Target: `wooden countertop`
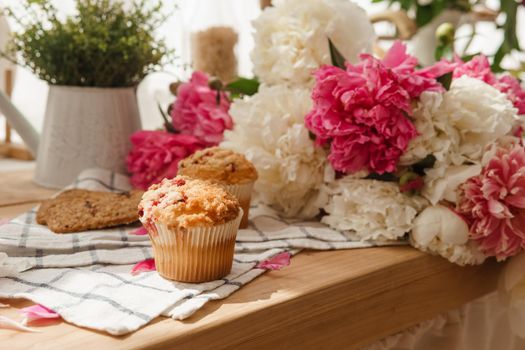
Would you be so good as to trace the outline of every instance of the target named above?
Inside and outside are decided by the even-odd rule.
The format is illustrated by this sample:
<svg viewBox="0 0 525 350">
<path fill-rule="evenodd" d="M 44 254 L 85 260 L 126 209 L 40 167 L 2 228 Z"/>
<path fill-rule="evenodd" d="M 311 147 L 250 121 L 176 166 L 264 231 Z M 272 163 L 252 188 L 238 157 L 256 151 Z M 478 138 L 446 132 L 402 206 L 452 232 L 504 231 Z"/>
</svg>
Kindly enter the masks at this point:
<svg viewBox="0 0 525 350">
<path fill-rule="evenodd" d="M 282 348 L 321 349 L 358 348 L 477 298 L 496 289 L 497 279 L 503 265 L 490 261 L 481 266 L 464 268 L 453 265 L 441 258 L 428 255 L 409 247 L 385 247 L 377 248 L 322 252 L 306 251 L 293 258 L 290 266 L 280 271 L 268 272 L 226 299 L 209 303 L 186 321 L 159 318 L 134 334 L 118 337 L 76 327 L 63 322 L 52 322 L 38 326 L 42 333 L 22 333 L 0 329 L 0 345 L 10 349 L 71 349 L 84 347 L 98 349 L 154 349 L 165 348 L 188 349 L 257 349 Z M 54 192 L 37 187 L 30 182 L 31 171 L 0 172 L 0 217 L 11 217 L 33 206 Z M 0 315 L 21 319 L 17 309 L 30 304 L 23 300 L 0 300 L 13 306 L 8 309 L 0 309 Z"/>
</svg>

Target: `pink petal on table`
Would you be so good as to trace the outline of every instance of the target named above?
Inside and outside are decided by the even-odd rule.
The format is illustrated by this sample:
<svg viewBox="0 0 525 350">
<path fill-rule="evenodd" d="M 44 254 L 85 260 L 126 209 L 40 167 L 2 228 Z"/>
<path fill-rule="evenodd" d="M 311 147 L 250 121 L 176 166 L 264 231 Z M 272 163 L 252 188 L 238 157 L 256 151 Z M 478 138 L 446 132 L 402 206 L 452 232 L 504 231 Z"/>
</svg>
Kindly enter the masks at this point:
<svg viewBox="0 0 525 350">
<path fill-rule="evenodd" d="M 259 263 L 256 267 L 257 268 L 271 270 L 279 270 L 284 267 L 289 265 L 290 263 L 291 254 L 288 252 L 283 252 L 276 255 L 269 259 L 263 261 Z"/>
<path fill-rule="evenodd" d="M 17 322 L 8 318 L 4 316 L 0 316 L 0 329 L 6 329 L 22 331 L 29 332 L 41 332 L 39 331 L 26 326 L 19 322 Z"/>
<path fill-rule="evenodd" d="M 5 218 L 0 218 L 0 226 L 6 224 L 10 222 L 10 220 Z"/>
<path fill-rule="evenodd" d="M 24 319 L 23 323 L 26 324 L 33 321 L 43 319 L 49 319 L 60 318 L 60 315 L 53 311 L 40 304 L 36 304 L 28 307 L 23 308 L 19 311 L 24 315 Z"/>
<path fill-rule="evenodd" d="M 147 259 L 145 260 L 140 262 L 135 265 L 132 269 L 131 273 L 132 275 L 136 275 L 142 272 L 155 271 L 156 269 L 155 263 L 154 259 Z"/>
<path fill-rule="evenodd" d="M 130 232 L 129 234 L 134 235 L 147 235 L 148 233 L 148 231 L 143 227 L 139 227 L 141 228 L 138 228 Z"/>
</svg>

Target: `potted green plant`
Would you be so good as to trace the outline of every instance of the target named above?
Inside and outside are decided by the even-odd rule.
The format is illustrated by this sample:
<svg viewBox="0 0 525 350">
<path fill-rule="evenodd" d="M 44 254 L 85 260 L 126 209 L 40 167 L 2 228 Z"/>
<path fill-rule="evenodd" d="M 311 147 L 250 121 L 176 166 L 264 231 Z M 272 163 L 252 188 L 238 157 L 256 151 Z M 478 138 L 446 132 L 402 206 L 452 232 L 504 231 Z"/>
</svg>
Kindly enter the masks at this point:
<svg viewBox="0 0 525 350">
<path fill-rule="evenodd" d="M 72 181 L 81 170 L 88 167 L 100 167 L 117 171 L 125 171 L 125 158 L 130 146 L 129 135 L 141 127 L 136 97 L 136 86 L 148 73 L 158 68 L 168 50 L 164 42 L 155 38 L 153 34 L 157 28 L 165 19 L 160 2 L 137 0 L 125 5 L 122 1 L 102 0 L 77 0 L 75 15 L 62 18 L 49 0 L 22 0 L 20 6 L 23 10 L 9 9 L 5 12 L 16 21 L 21 30 L 15 33 L 5 56 L 31 71 L 50 85 L 43 131 L 40 140 L 28 140 L 28 144 L 38 145 L 35 181 L 43 186 L 62 187 Z M 15 112 L 9 113 L 3 112 L 23 129 L 30 125 L 19 120 L 22 114 Z M 32 130 L 22 130 L 22 134 L 31 139 L 37 134 Z M 7 111 L 11 106 L 4 106 Z"/>
</svg>

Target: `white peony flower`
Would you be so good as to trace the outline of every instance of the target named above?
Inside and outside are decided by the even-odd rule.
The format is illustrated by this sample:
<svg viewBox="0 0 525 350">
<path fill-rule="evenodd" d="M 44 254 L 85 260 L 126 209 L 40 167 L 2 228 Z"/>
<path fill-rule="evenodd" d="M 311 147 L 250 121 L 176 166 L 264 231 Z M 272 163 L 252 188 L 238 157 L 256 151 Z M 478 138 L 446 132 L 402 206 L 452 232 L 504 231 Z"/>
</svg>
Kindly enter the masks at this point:
<svg viewBox="0 0 525 350">
<path fill-rule="evenodd" d="M 413 246 L 423 251 L 442 256 L 452 262 L 461 265 L 474 265 L 481 264 L 486 258 L 479 250 L 474 242 L 469 241 L 469 229 L 467 224 L 461 217 L 445 206 L 439 205 L 428 207 L 415 218 L 412 230 L 410 237 L 410 241 Z"/>
<path fill-rule="evenodd" d="M 329 214 L 322 218 L 322 222 L 337 230 L 353 233 L 357 239 L 366 240 L 395 240 L 401 238 L 412 229 L 412 223 L 417 214 L 428 203 L 421 197 L 415 196 L 411 197 L 403 194 L 399 191 L 399 186 L 395 183 L 364 179 L 358 179 L 346 177 L 325 186 L 323 190 L 329 193 L 328 203 L 322 208 Z"/>
<path fill-rule="evenodd" d="M 429 200 L 430 204 L 437 204 L 440 200 L 444 199 L 455 204 L 457 200 L 457 190 L 458 186 L 465 182 L 471 177 L 479 175 L 481 171 L 481 165 L 477 164 L 471 165 L 447 165 L 440 162 L 440 166 L 429 169 L 425 178 L 425 185 L 422 190 L 422 195 Z"/>
<path fill-rule="evenodd" d="M 455 189 L 464 178 L 456 176 L 452 178 L 447 178 L 457 173 L 462 174 L 461 165 L 466 159 L 459 154 L 460 134 L 458 130 L 451 126 L 446 115 L 440 111 L 443 101 L 443 94 L 435 92 L 424 92 L 415 106 L 414 111 L 414 123 L 419 134 L 411 140 L 406 151 L 400 159 L 400 165 L 410 165 L 419 162 L 429 155 L 433 155 L 436 159 L 434 167 L 426 170 L 425 185 L 421 194 L 433 204 L 437 203 L 446 196 L 455 201 Z M 451 165 L 459 167 L 450 169 Z"/>
<path fill-rule="evenodd" d="M 301 88 L 291 88 L 283 85 L 270 87 L 262 85 L 255 96 L 233 101 L 230 112 L 235 124 L 234 129 L 225 133 L 225 140 L 221 146 L 244 153 L 258 170 L 259 178 L 255 185 L 255 190 L 261 201 L 274 207 L 286 216 L 314 217 L 319 211 L 319 207 L 311 204 L 316 200 L 318 190 L 323 182 L 327 155 L 323 149 L 315 146 L 304 124 L 304 118 L 311 107 L 310 90 Z"/>
<path fill-rule="evenodd" d="M 486 166 L 489 162 L 492 159 L 496 156 L 498 149 L 502 148 L 506 148 L 510 149 L 516 145 L 522 144 L 523 140 L 519 138 L 512 135 L 508 135 L 499 139 L 485 148 L 483 154 L 481 161 L 481 166 Z"/>
<path fill-rule="evenodd" d="M 437 162 L 449 162 L 449 158 L 457 159 L 458 165 L 464 160 L 460 158 L 457 152 L 459 146 L 460 138 L 459 132 L 451 126 L 443 113 L 439 110 L 443 101 L 443 94 L 436 92 L 423 92 L 415 106 L 413 111 L 414 119 L 414 124 L 419 134 L 414 138 L 410 142 L 407 149 L 400 159 L 400 165 L 410 165 L 420 161 L 432 153 L 436 158 Z"/>
<path fill-rule="evenodd" d="M 413 164 L 423 159 L 430 154 L 434 155 L 436 159 L 434 167 L 425 171 L 425 185 L 421 194 L 433 204 L 437 204 L 440 200 L 445 199 L 452 202 L 456 202 L 456 190 L 458 186 L 472 176 L 478 175 L 481 169 L 479 165 L 484 151 L 489 145 L 503 137 L 510 132 L 518 120 L 517 111 L 505 95 L 489 85 L 479 80 L 465 76 L 452 81 L 450 90 L 443 94 L 432 92 L 426 92 L 422 94 L 414 109 L 414 122 L 419 135 L 410 142 L 407 150 L 401 158 L 400 165 L 408 165 Z M 466 162 L 474 164 L 470 166 L 464 165 Z"/>
<path fill-rule="evenodd" d="M 466 76 L 462 76 L 452 82 L 450 90 L 445 93 L 439 113 L 443 113 L 451 126 L 458 130 L 460 136 L 459 153 L 472 162 L 480 162 L 483 149 L 489 144 L 510 132 L 514 125 L 519 119 L 516 110 L 506 96 L 493 87 L 480 80 Z"/>
<path fill-rule="evenodd" d="M 263 82 L 269 84 L 278 84 L 282 83 L 302 85 L 313 81 L 312 72 L 321 65 L 331 63 L 328 40 L 329 37 L 336 47 L 349 62 L 356 62 L 360 53 L 371 51 L 374 40 L 374 30 L 364 10 L 348 0 L 274 0 L 274 7 L 267 7 L 253 23 L 256 31 L 254 35 L 255 46 L 251 56 L 254 66 L 254 73 Z"/>
</svg>

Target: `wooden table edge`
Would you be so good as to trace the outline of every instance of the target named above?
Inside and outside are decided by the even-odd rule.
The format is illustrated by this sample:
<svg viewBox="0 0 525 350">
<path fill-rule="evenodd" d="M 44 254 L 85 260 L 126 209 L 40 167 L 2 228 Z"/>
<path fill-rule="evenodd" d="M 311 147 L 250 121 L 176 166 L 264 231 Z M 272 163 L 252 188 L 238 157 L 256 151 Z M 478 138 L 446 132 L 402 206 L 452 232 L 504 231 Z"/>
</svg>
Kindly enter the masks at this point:
<svg viewBox="0 0 525 350">
<path fill-rule="evenodd" d="M 302 348 L 323 348 L 328 344 L 351 348 L 361 346 L 379 338 L 398 331 L 495 290 L 502 265 L 491 261 L 481 266 L 463 268 L 449 263 L 442 258 L 430 256 L 407 247 L 355 250 L 328 252 L 305 252 L 292 259 L 292 266 L 286 270 L 267 273 L 226 299 L 209 303 L 186 321 L 182 321 L 180 327 L 173 325 L 174 320 L 158 319 L 135 333 L 122 337 L 113 337 L 79 328 L 71 331 L 81 335 L 73 346 L 84 345 L 96 341 L 100 348 L 146 349 L 169 348 L 247 348 L 253 349 L 277 346 L 295 347 L 293 340 L 302 339 Z M 293 290 L 292 280 L 297 277 L 304 282 L 308 282 L 306 269 L 319 269 L 319 263 L 315 260 L 323 257 L 331 261 L 331 265 L 336 265 L 338 256 L 342 259 L 339 264 L 347 266 L 352 258 L 361 257 L 361 264 L 389 257 L 396 261 L 390 265 L 378 265 L 377 269 L 371 268 L 357 277 L 338 279 L 324 285 L 318 285 L 295 295 L 281 295 L 279 290 L 267 300 L 255 305 L 243 305 L 246 295 L 275 281 L 276 276 L 281 276 L 281 284 Z M 11 204 L 0 207 L 0 212 L 25 209 L 38 203 L 37 201 L 24 200 L 22 204 Z M 39 349 L 54 348 L 55 344 L 39 342 Z M 181 328 L 171 335 L 170 328 Z M 230 304 L 241 303 L 237 308 Z M 442 286 L 447 283 L 448 287 L 443 290 Z M 464 281 L 471 281 L 466 287 Z M 306 265 L 298 266 L 303 261 Z M 3 338 L 0 332 L 0 343 Z"/>
<path fill-rule="evenodd" d="M 448 263 L 448 267 L 437 270 L 425 277 L 408 281 L 374 293 L 365 293 L 366 285 L 373 280 L 382 277 L 384 271 L 377 271 L 367 275 L 338 284 L 321 288 L 304 295 L 299 295 L 253 312 L 234 316 L 228 319 L 223 319 L 220 325 L 211 325 L 171 339 L 153 339 L 141 345 L 139 349 L 163 349 L 167 348 L 188 349 L 266 349 L 277 346 L 294 348 L 293 339 L 301 339 L 301 349 L 311 349 L 334 348 L 334 341 L 338 336 L 337 347 L 355 349 L 373 342 L 460 306 L 495 290 L 497 283 L 497 277 L 502 266 L 490 261 L 484 268 L 475 267 L 475 276 L 463 268 Z M 471 288 L 463 293 L 445 298 L 441 294 L 439 303 L 434 303 L 436 286 L 454 278 L 454 283 L 445 288 L 455 290 L 464 280 L 473 280 L 475 286 L 481 288 Z M 374 320 L 378 322 L 367 322 L 375 332 L 347 333 L 336 326 L 339 319 L 344 319 L 348 324 L 348 330 L 352 328 L 351 324 L 365 319 Z M 385 311 L 383 315 L 367 314 L 367 310 L 377 311 L 377 304 L 382 304 Z M 328 301 L 315 312 L 310 308 L 321 300 Z M 399 267 L 404 268 L 413 263 L 419 263 L 419 258 L 412 261 L 401 263 Z M 419 312 L 415 312 L 417 302 L 424 303 Z M 324 324 L 324 332 L 316 332 L 320 324 Z M 399 320 L 399 314 L 411 314 L 409 316 Z M 351 297 L 352 291 L 362 297 Z M 353 312 L 357 309 L 363 312 L 358 315 Z M 396 300 L 399 295 L 404 295 L 403 299 Z"/>
</svg>

